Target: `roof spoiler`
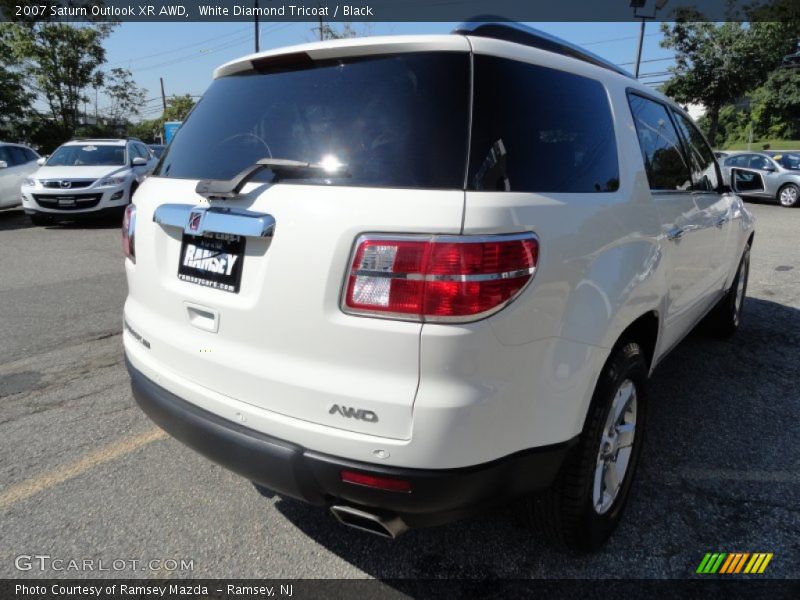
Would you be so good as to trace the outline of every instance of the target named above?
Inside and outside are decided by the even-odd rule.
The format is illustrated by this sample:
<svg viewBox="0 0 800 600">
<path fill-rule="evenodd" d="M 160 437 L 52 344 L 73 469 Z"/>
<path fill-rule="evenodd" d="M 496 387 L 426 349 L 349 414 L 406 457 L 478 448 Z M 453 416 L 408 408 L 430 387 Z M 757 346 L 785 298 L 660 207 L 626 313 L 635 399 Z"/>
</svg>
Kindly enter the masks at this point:
<svg viewBox="0 0 800 600">
<path fill-rule="evenodd" d="M 520 44 L 544 50 L 573 58 L 605 68 L 627 77 L 634 79 L 633 75 L 611 62 L 560 38 L 539 30 L 494 16 L 484 16 L 475 17 L 457 26 L 451 33 L 455 34 L 475 36 L 496 39 Z"/>
</svg>

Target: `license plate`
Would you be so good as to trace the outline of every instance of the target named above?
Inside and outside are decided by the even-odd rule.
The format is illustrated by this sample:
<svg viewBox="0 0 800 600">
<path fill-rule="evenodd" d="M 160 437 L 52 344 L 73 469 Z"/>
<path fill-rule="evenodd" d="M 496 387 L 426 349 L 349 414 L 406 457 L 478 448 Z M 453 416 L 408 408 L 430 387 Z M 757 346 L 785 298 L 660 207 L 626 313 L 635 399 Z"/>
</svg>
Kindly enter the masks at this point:
<svg viewBox="0 0 800 600">
<path fill-rule="evenodd" d="M 61 206 L 74 206 L 76 203 L 76 199 L 71 197 L 62 197 L 58 198 L 58 205 Z"/>
<path fill-rule="evenodd" d="M 239 291 L 243 263 L 245 244 L 245 238 L 237 235 L 214 233 L 209 233 L 202 236 L 183 235 L 178 272 L 178 278 L 185 281 L 229 292 L 235 293 Z"/>
</svg>

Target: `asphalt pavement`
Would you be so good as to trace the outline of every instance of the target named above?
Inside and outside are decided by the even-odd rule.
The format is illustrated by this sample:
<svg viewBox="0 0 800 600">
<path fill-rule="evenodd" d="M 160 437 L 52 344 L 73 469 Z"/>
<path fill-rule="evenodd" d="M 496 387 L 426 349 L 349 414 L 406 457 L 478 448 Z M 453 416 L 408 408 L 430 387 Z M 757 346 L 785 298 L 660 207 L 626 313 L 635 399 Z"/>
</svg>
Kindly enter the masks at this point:
<svg viewBox="0 0 800 600">
<path fill-rule="evenodd" d="M 750 203 L 758 219 L 744 322 L 736 337 L 723 343 L 694 332 L 665 360 L 653 377 L 647 441 L 632 497 L 620 528 L 601 553 L 576 557 L 551 550 L 521 526 L 510 507 L 443 527 L 411 531 L 393 542 L 343 527 L 324 511 L 290 499 L 261 497 L 248 483 L 165 436 L 137 408 L 131 396 L 121 348 L 121 313 L 126 291 L 118 228 L 111 224 L 32 227 L 19 209 L 0 211 L 0 577 L 77 577 L 444 578 L 690 578 L 706 552 L 774 552 L 764 577 L 795 578 L 800 574 L 800 315 L 800 210 Z M 93 561 L 91 570 L 54 570 L 52 561 L 64 568 L 70 559 Z M 17 558 L 44 554 L 48 559 Z"/>
</svg>

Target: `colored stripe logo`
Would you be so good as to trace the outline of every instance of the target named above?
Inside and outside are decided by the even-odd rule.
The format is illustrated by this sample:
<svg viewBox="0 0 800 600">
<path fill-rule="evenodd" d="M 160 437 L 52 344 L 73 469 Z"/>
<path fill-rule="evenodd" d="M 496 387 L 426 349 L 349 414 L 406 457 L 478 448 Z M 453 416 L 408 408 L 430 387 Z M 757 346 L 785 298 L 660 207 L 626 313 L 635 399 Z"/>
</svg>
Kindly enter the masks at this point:
<svg viewBox="0 0 800 600">
<path fill-rule="evenodd" d="M 696 574 L 762 574 L 773 557 L 773 553 L 706 553 L 696 570 Z"/>
</svg>

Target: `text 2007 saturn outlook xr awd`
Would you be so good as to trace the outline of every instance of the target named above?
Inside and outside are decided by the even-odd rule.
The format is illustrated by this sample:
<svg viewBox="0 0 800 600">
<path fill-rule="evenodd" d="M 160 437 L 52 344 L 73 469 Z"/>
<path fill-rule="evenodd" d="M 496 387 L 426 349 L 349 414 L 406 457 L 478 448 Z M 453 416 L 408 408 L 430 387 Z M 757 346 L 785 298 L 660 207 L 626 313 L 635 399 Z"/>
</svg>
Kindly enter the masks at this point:
<svg viewBox="0 0 800 600">
<path fill-rule="evenodd" d="M 580 549 L 599 547 L 620 520 L 642 448 L 648 377 L 660 360 L 704 317 L 709 329 L 728 336 L 738 328 L 747 281 L 754 221 L 736 194 L 724 185 L 707 140 L 678 106 L 595 56 L 548 36 L 510 24 L 466 24 L 450 35 L 364 38 L 315 43 L 256 54 L 224 65 L 127 211 L 122 232 L 129 292 L 124 311 L 124 345 L 135 398 L 151 419 L 179 440 L 265 489 L 329 508 L 343 523 L 393 537 L 409 527 L 439 524 L 507 499 L 525 499 L 526 513 L 558 544 Z"/>
</svg>

